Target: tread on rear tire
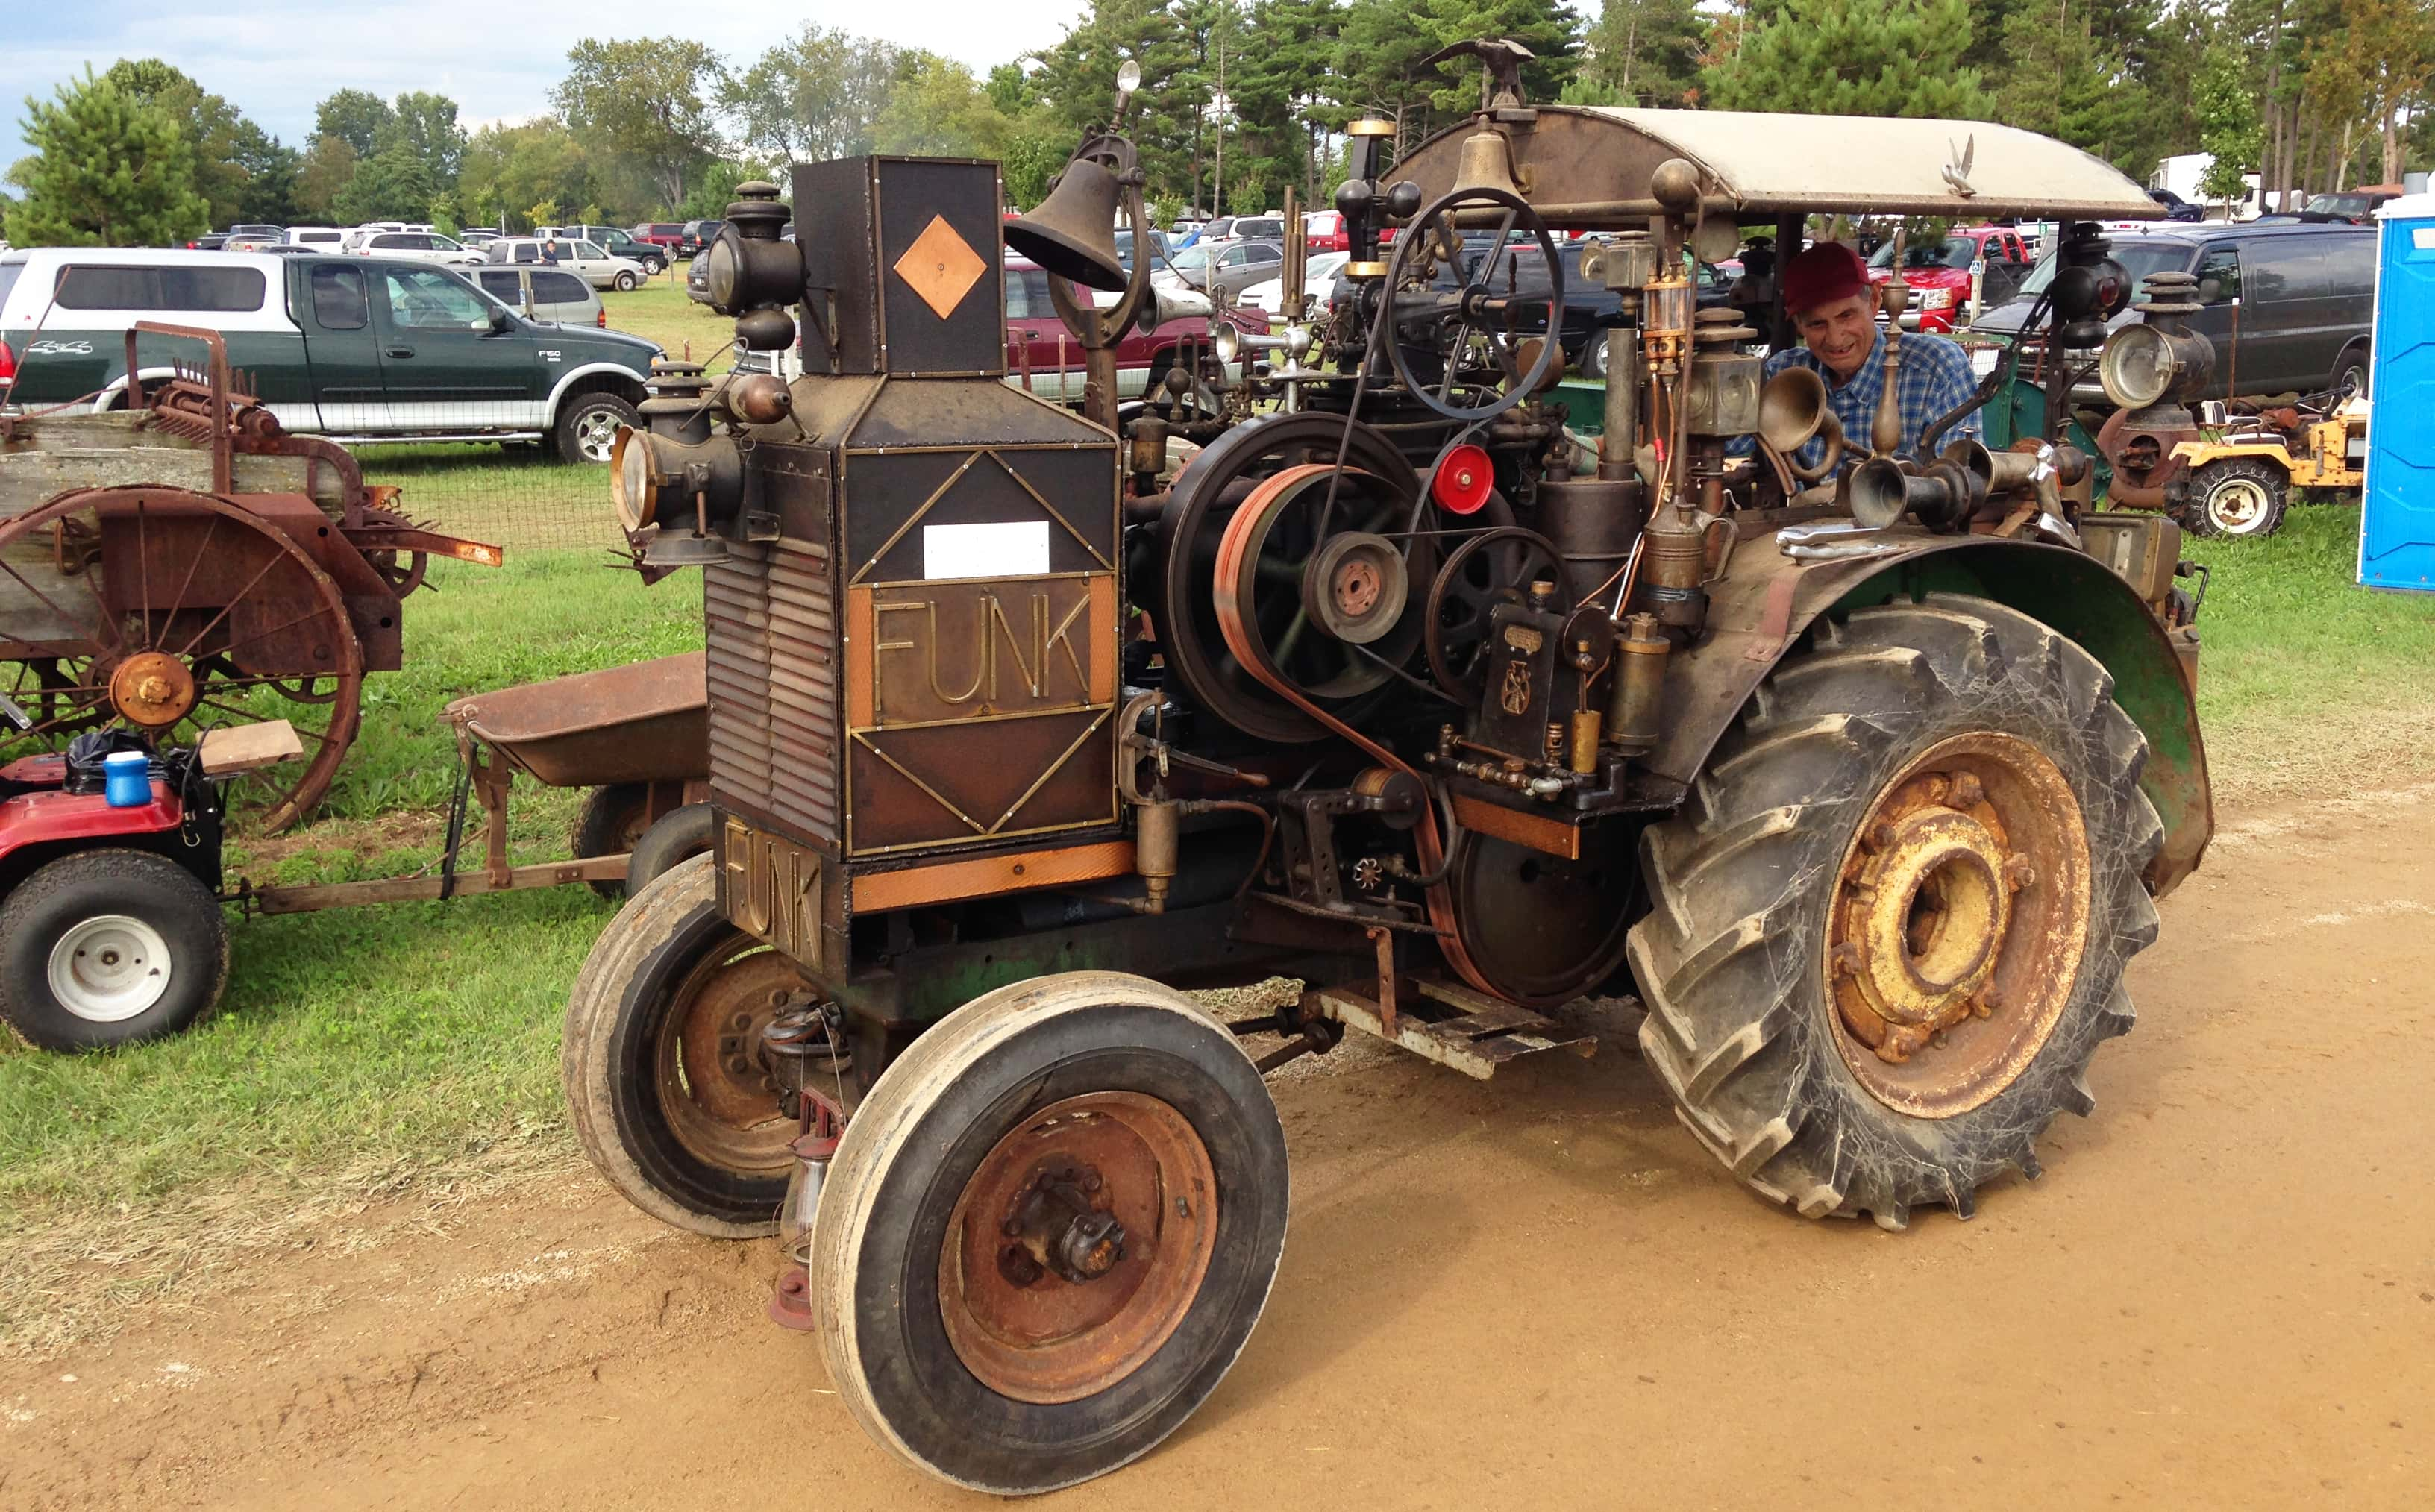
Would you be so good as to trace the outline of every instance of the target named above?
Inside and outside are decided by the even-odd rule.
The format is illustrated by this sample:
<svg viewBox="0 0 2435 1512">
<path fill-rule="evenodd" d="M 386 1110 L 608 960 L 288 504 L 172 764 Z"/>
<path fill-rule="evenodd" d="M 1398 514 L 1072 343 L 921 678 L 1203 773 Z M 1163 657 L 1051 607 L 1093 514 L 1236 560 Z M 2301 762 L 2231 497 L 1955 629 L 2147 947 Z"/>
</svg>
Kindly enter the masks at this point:
<svg viewBox="0 0 2435 1512">
<path fill-rule="evenodd" d="M 1938 1203 L 1969 1217 L 1978 1187 L 2010 1169 L 2036 1177 L 2035 1141 L 2057 1112 L 2092 1109 L 2084 1070 L 2098 1044 L 2130 1029 L 2134 1014 L 2122 982 L 2126 958 L 2153 940 L 2159 921 L 2140 874 L 2164 839 L 2158 814 L 2138 787 L 2147 741 L 2112 697 L 2112 679 L 2087 652 L 2039 622 L 1986 600 L 1940 594 L 1819 622 L 1810 644 L 1775 668 L 1718 749 L 1677 816 L 1645 833 L 1642 856 L 1653 909 L 1632 932 L 1629 959 L 1650 1010 L 1639 1040 L 1690 1131 L 1751 1189 L 1808 1217 L 1870 1213 L 1883 1227 L 1902 1228 L 1916 1204 Z M 1872 806 L 1913 760 L 1971 730 L 2026 740 L 2067 780 L 2086 833 L 2086 934 L 2057 1015 L 2029 1057 L 1980 1105 L 1935 1118 L 1902 1112 L 1859 1079 L 1831 988 L 1826 954 L 1831 903 Z"/>
</svg>

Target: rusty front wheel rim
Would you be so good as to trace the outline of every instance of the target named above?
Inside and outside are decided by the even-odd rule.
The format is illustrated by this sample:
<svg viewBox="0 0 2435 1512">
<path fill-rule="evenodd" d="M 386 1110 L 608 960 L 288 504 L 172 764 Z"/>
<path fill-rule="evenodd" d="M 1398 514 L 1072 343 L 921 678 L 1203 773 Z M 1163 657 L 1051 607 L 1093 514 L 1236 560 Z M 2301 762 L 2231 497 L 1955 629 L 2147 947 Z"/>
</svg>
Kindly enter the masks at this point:
<svg viewBox="0 0 2435 1512">
<path fill-rule="evenodd" d="M 1846 850 L 1829 899 L 1822 968 L 1835 1038 L 1848 1070 L 1873 1096 L 1902 1114 L 1933 1119 L 1952 1118 L 1986 1104 L 2016 1080 L 2050 1039 L 2076 986 L 2091 913 L 2090 858 L 2081 807 L 2059 766 L 2032 743 L 2013 735 L 1986 731 L 1947 738 L 1910 762 L 1875 795 Z"/>
<path fill-rule="evenodd" d="M 776 1084 L 760 1058 L 761 1031 L 785 1003 L 803 988 L 800 973 L 785 956 L 741 938 L 710 954 L 686 974 L 656 1039 L 654 1063 L 657 1098 L 672 1133 L 687 1153 L 710 1165 L 752 1177 L 785 1173 L 794 1128 L 778 1111 Z"/>
<path fill-rule="evenodd" d="M 1069 1098 L 1029 1115 L 993 1146 L 970 1177 L 949 1220 L 940 1258 L 939 1297 L 945 1331 L 959 1359 L 987 1388 L 1013 1400 L 1036 1403 L 1070 1402 L 1113 1388 L 1149 1360 L 1175 1332 L 1197 1297 L 1214 1250 L 1218 1217 L 1214 1172 L 1205 1144 L 1182 1113 L 1162 1099 L 1132 1091 L 1104 1091 Z M 1079 1282 L 1028 1264 L 1013 1229 L 1033 1192 L 1060 1181 L 1088 1203 L 1092 1216 L 1111 1215 L 1124 1227 L 1123 1253 L 1102 1276 Z"/>
</svg>

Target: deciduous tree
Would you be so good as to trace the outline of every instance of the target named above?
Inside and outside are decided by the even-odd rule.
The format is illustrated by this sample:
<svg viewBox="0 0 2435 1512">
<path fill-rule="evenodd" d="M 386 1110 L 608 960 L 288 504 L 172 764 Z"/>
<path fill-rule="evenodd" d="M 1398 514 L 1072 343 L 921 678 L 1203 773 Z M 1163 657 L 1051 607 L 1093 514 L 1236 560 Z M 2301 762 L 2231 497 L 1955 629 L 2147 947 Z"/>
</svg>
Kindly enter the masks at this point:
<svg viewBox="0 0 2435 1512">
<path fill-rule="evenodd" d="M 747 71 L 729 81 L 720 97 L 737 123 L 743 144 L 773 157 L 811 163 L 872 151 L 872 126 L 888 104 L 890 85 L 900 71 L 902 49 L 892 43 L 807 23 L 791 38 L 765 51 Z"/>
<path fill-rule="evenodd" d="M 570 71 L 553 92 L 553 101 L 569 127 L 582 138 L 635 163 L 668 206 L 682 203 L 691 176 L 713 157 L 718 143 L 710 103 L 724 93 L 727 75 L 719 57 L 703 43 L 681 38 L 603 41 L 586 38 L 568 52 Z"/>
</svg>

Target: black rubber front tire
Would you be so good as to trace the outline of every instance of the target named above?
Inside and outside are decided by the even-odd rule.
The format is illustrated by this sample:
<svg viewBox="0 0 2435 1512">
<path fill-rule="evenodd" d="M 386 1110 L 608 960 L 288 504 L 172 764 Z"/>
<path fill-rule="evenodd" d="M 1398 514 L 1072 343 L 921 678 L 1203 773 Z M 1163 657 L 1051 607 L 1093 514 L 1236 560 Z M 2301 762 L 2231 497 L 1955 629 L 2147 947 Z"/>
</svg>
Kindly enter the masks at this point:
<svg viewBox="0 0 2435 1512">
<path fill-rule="evenodd" d="M 217 1002 L 228 968 L 227 934 L 220 904 L 195 876 L 164 856 L 133 850 L 111 849 L 78 852 L 44 864 L 18 885 L 0 910 L 0 1016 L 35 1047 L 59 1051 L 84 1051 L 145 1041 L 182 1030 Z M 78 963 L 87 954 L 93 959 L 95 975 Z"/>
<path fill-rule="evenodd" d="M 708 853 L 713 846 L 717 823 L 715 807 L 707 801 L 681 806 L 656 819 L 631 846 L 625 888 L 628 898 L 638 894 L 651 881 L 692 857 Z"/>
<path fill-rule="evenodd" d="M 2328 387 L 2329 391 L 2345 399 L 2367 393 L 2370 380 L 2370 363 L 2367 353 L 2354 350 L 2345 352 L 2338 364 Z"/>
<path fill-rule="evenodd" d="M 2159 920 L 2140 875 L 2163 841 L 2162 822 L 2137 784 L 2148 748 L 2141 731 L 2113 700 L 2111 676 L 2081 647 L 2029 617 L 1980 599 L 1933 594 L 1926 602 L 1868 609 L 1815 627 L 1812 645 L 1781 662 L 1718 747 L 1680 815 L 1645 833 L 1642 857 L 1653 911 L 1632 930 L 1630 960 L 1649 1009 L 1639 1041 L 1692 1132 L 1751 1189 L 1808 1217 L 1870 1213 L 1885 1228 L 1902 1228 L 1914 1205 L 1939 1202 L 1968 1217 L 1977 1188 L 2010 1169 L 2037 1175 L 2033 1143 L 2058 1112 L 2092 1109 L 2083 1072 L 2100 1041 L 2128 1031 L 2134 1015 L 2122 981 L 2126 958 L 2154 940 Z M 2080 809 L 2087 850 L 2087 919 L 2077 967 L 2036 1054 L 1981 1104 L 1950 1116 L 1911 1117 L 1871 1092 L 1850 1065 L 1823 960 L 1831 895 L 1875 797 L 1918 756 L 1969 730 L 2024 740 L 2057 768 Z"/>
<path fill-rule="evenodd" d="M 554 428 L 555 444 L 561 459 L 568 463 L 605 465 L 609 459 L 609 447 L 618 425 L 638 425 L 640 419 L 637 407 L 617 394 L 596 391 L 568 401 Z"/>
<path fill-rule="evenodd" d="M 784 1195 L 792 1160 L 779 1156 L 751 1166 L 719 1164 L 695 1152 L 678 1133 L 656 1063 L 681 983 L 710 955 L 750 949 L 751 942 L 717 912 L 710 857 L 703 856 L 664 874 L 631 899 L 600 936 L 571 990 L 561 1046 L 561 1075 L 573 1124 L 586 1154 L 613 1187 L 642 1210 L 688 1231 L 717 1238 L 753 1238 L 775 1232 L 775 1209 Z"/>
<path fill-rule="evenodd" d="M 1225 1376 L 1263 1311 L 1281 1256 L 1288 1216 L 1287 1156 L 1281 1126 L 1264 1083 L 1227 1030 L 1182 994 L 1145 979 L 1113 972 L 1075 972 L 1032 979 L 978 997 L 925 1032 L 881 1077 L 848 1125 L 821 1195 L 808 1268 L 819 1342 L 839 1398 L 872 1436 L 913 1468 L 964 1487 L 1005 1495 L 1045 1492 L 1107 1473 L 1143 1455 L 1181 1425 Z M 966 1186 L 997 1142 L 1036 1111 L 1070 1098 L 1109 1091 L 1154 1097 L 1183 1117 L 1207 1152 L 1215 1177 L 1215 1246 L 1188 1309 L 1157 1351 L 1099 1391 L 1064 1401 L 1017 1400 L 990 1389 L 959 1359 L 941 1315 L 941 1268 L 952 1215 Z"/>
<path fill-rule="evenodd" d="M 2191 527 L 2203 536 L 2236 539 L 2257 539 L 2278 530 L 2288 502 L 2288 472 L 2272 462 L 2245 455 L 2211 462 L 2194 471 L 2189 484 L 2187 511 Z"/>
<path fill-rule="evenodd" d="M 1580 375 L 1585 379 L 1603 381 L 1607 374 L 1607 344 L 1610 332 L 1601 329 L 1592 331 L 1584 341 L 1576 366 Z"/>
<path fill-rule="evenodd" d="M 583 860 L 631 852 L 650 825 L 648 784 L 621 783 L 596 787 L 588 791 L 572 834 L 571 852 L 575 859 Z M 595 881 L 589 885 L 600 896 L 611 898 L 629 897 L 640 888 L 630 871 L 626 881 Z"/>
</svg>

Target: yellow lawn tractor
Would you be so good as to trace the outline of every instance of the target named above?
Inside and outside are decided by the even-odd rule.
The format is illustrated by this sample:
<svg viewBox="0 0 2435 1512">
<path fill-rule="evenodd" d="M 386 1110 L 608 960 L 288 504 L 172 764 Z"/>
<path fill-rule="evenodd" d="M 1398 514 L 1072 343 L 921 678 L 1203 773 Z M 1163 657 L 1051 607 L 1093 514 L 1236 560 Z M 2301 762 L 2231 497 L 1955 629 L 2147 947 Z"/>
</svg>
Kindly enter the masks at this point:
<svg viewBox="0 0 2435 1512">
<path fill-rule="evenodd" d="M 2371 402 L 2363 395 L 2330 394 L 2240 414 L 2224 415 L 2217 404 L 2204 406 L 2219 412 L 2203 418 L 2198 439 L 2178 443 L 2170 455 L 2186 467 L 2189 479 L 2185 524 L 2206 536 L 2262 537 L 2278 529 L 2291 490 L 2355 490 L 2361 489 Z"/>
</svg>

